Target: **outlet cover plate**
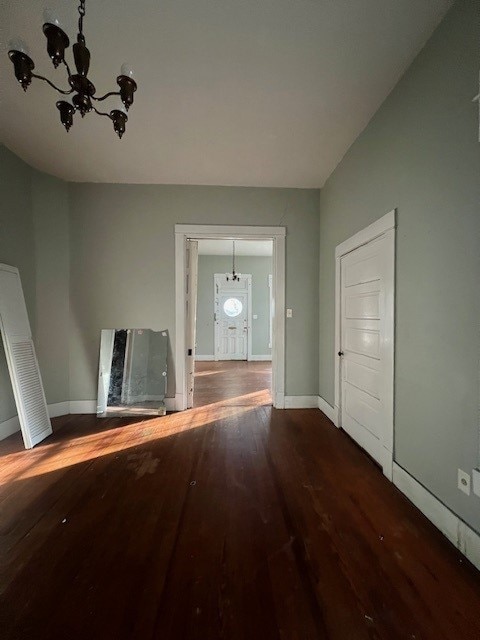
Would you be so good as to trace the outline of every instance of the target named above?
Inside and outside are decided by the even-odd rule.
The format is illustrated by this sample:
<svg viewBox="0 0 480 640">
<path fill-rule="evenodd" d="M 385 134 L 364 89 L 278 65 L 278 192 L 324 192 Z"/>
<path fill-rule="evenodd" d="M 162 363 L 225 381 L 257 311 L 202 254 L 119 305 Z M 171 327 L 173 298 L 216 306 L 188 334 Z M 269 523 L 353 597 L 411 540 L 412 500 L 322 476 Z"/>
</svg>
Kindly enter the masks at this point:
<svg viewBox="0 0 480 640">
<path fill-rule="evenodd" d="M 465 493 L 466 495 L 470 495 L 470 475 L 464 471 L 460 469 L 458 469 L 457 479 L 457 483 L 458 489 Z"/>
<path fill-rule="evenodd" d="M 480 497 L 480 470 L 478 469 L 473 469 L 472 473 L 473 485 L 473 490 L 474 494 Z"/>
</svg>

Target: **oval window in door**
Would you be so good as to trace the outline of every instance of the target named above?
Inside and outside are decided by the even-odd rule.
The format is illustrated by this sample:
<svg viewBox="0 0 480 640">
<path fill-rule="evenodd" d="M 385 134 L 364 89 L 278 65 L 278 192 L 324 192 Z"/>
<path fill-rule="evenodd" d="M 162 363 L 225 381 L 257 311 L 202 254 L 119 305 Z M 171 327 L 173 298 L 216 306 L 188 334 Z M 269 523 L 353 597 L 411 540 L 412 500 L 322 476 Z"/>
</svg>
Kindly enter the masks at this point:
<svg viewBox="0 0 480 640">
<path fill-rule="evenodd" d="M 239 299 L 235 298 L 229 298 L 224 302 L 223 309 L 226 315 L 230 317 L 236 317 L 241 314 L 243 307 L 242 303 Z"/>
</svg>

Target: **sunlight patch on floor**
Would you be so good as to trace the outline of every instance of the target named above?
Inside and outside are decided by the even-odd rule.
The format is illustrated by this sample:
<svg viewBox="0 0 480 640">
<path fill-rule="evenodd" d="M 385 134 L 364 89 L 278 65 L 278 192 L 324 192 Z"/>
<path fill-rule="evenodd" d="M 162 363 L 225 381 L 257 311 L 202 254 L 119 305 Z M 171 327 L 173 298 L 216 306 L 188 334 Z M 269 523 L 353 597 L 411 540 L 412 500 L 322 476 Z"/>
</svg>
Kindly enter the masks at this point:
<svg viewBox="0 0 480 640">
<path fill-rule="evenodd" d="M 9 454 L 3 457 L 0 469 L 0 485 L 33 477 L 123 451 L 170 436 L 208 425 L 212 423 L 244 414 L 268 403 L 270 398 L 268 389 L 235 398 L 230 398 L 204 406 L 165 416 L 150 418 L 88 435 L 42 445 L 33 449 Z M 15 472 L 11 471 L 11 464 L 15 465 Z M 98 419 L 99 429 L 103 419 Z"/>
</svg>

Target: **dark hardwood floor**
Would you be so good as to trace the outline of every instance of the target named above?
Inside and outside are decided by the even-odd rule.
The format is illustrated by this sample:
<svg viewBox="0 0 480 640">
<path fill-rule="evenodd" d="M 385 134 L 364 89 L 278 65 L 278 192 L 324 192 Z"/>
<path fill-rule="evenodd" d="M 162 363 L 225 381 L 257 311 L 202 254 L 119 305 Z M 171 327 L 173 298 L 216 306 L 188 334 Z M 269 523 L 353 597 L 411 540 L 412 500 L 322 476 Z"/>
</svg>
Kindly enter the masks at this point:
<svg viewBox="0 0 480 640">
<path fill-rule="evenodd" d="M 142 422 L 120 418 L 99 420 L 92 416 L 71 416 L 54 420 L 55 435 L 32 451 L 23 451 L 17 435 L 0 444 L 1 569 L 0 586 L 0 637 L 4 640 L 216 639 L 457 640 L 480 639 L 480 575 L 382 475 L 374 464 L 317 410 L 275 410 L 261 404 L 231 406 L 226 402 Z"/>
<path fill-rule="evenodd" d="M 245 361 L 219 361 L 215 362 L 195 362 L 194 408 L 216 403 L 239 405 L 249 405 L 272 404 L 271 391 L 272 363 L 268 361 L 263 362 Z"/>
</svg>

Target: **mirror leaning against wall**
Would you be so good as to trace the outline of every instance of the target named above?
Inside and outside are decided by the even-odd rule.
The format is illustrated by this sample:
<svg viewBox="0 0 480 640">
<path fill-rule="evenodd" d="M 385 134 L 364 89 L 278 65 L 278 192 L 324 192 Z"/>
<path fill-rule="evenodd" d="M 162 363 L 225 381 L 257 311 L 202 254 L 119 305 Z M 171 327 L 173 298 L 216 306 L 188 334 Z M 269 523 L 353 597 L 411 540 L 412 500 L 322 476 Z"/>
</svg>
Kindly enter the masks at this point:
<svg viewBox="0 0 480 640">
<path fill-rule="evenodd" d="M 101 334 L 97 410 L 97 417 L 152 415 L 166 415 L 165 403 L 167 376 L 168 331 L 156 331 L 149 329 L 103 329 Z"/>
</svg>

